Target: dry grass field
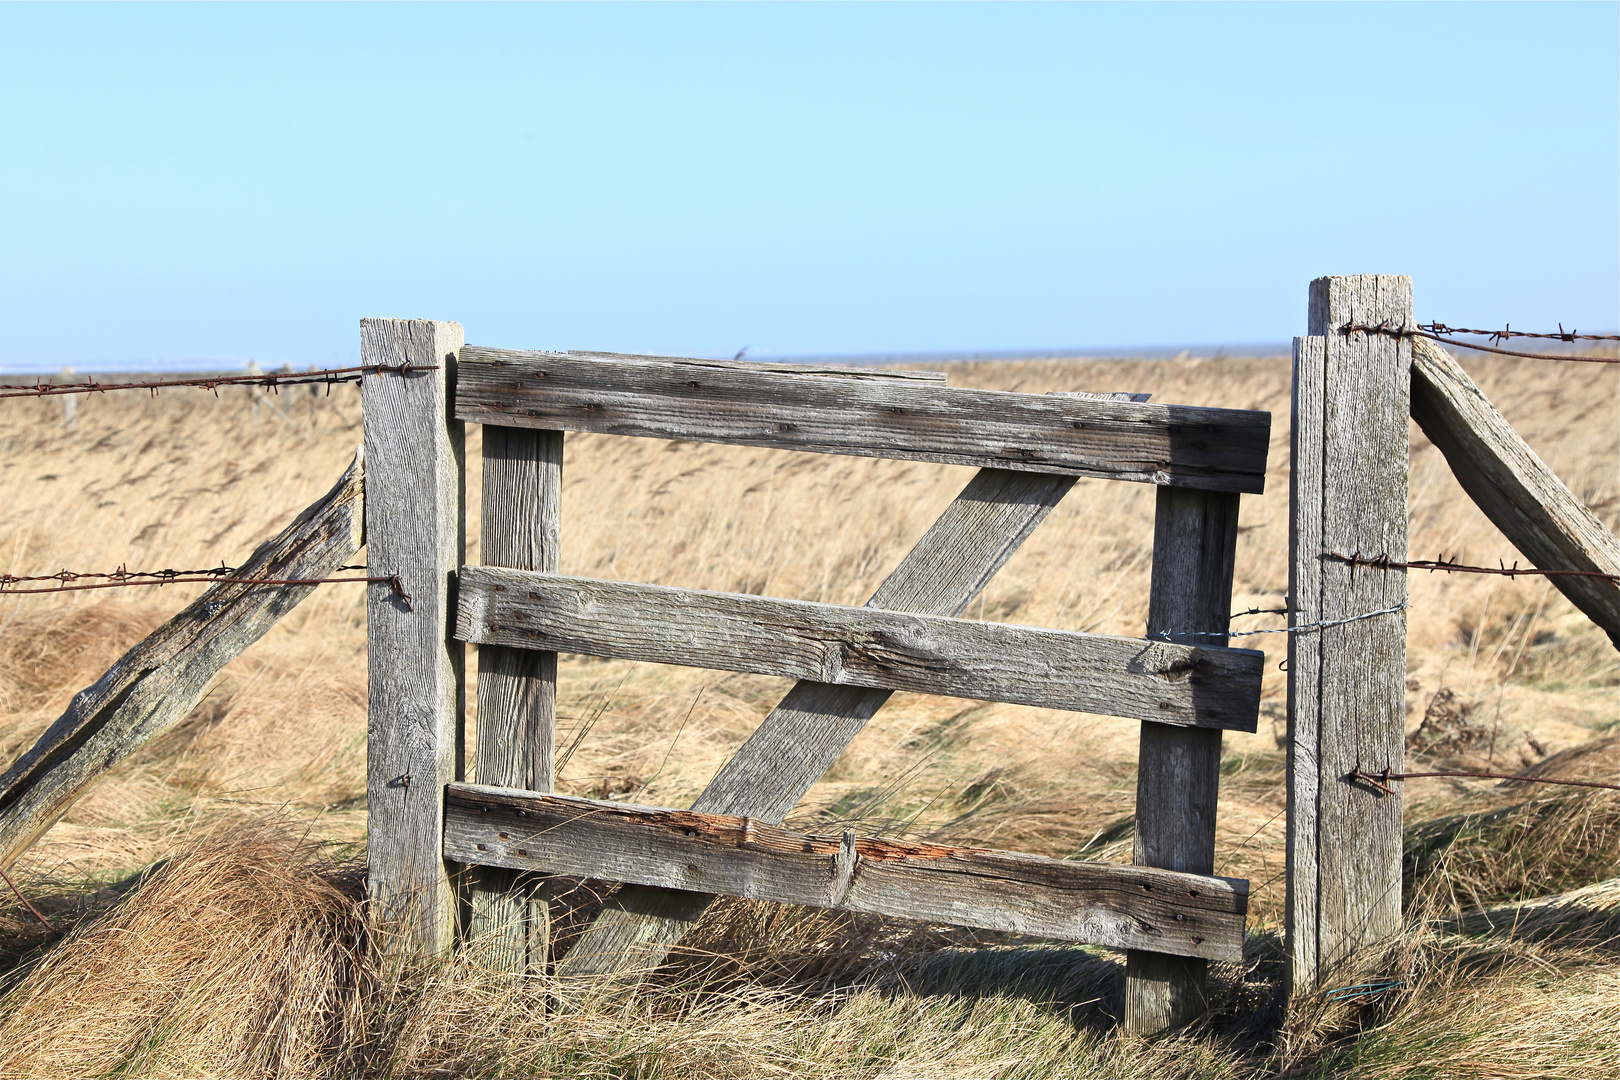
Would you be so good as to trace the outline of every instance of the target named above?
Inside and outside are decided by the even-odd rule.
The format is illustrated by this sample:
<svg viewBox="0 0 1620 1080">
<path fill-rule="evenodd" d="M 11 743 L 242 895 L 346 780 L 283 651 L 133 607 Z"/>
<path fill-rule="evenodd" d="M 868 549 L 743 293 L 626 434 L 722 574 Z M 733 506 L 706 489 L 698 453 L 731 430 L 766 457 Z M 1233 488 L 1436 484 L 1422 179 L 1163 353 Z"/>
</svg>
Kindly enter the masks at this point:
<svg viewBox="0 0 1620 1080">
<path fill-rule="evenodd" d="M 571 1011 L 548 1011 L 545 981 L 495 977 L 464 963 L 430 971 L 386 969 L 371 946 L 356 897 L 365 826 L 365 627 L 360 587 L 333 584 L 314 595 L 224 672 L 190 718 L 99 783 L 12 871 L 19 887 L 70 934 L 55 943 L 10 894 L 0 896 L 0 1076 L 256 1076 L 951 1077 L 1144 1076 L 1592 1077 L 1620 1072 L 1620 967 L 1616 947 L 1620 801 L 1611 793 L 1432 779 L 1408 783 L 1411 935 L 1341 983 L 1398 982 L 1376 993 L 1278 1006 L 1284 828 L 1284 638 L 1259 637 L 1268 661 L 1260 732 L 1226 735 L 1217 872 L 1253 881 L 1250 960 L 1215 971 L 1212 1016 L 1189 1031 L 1148 1044 L 1116 1029 L 1120 958 L 1102 952 L 738 903 L 720 905 L 682 958 L 634 996 Z M 57 401 L 0 402 L 0 570 L 14 574 L 235 564 L 333 483 L 360 440 L 358 391 L 344 386 L 327 399 L 300 388 L 251 413 L 245 389 L 85 399 L 70 435 Z M 965 468 L 570 434 L 564 471 L 562 572 L 861 604 L 969 477 Z M 1137 724 L 1110 718 L 898 693 L 788 819 L 796 827 L 936 838 L 1063 857 L 1129 861 Z M 1408 761 L 1591 778 L 1620 775 L 1620 658 L 1607 640 L 1543 580 L 1413 574 L 1409 618 Z M 658 805 L 686 805 L 786 689 L 780 679 L 565 656 L 560 667 L 559 790 Z M 1145 623 L 1154 493 L 1145 486 L 1083 479 L 966 613 L 969 617 L 1136 636 Z M 1244 498 L 1234 609 L 1281 607 L 1287 584 L 1289 362 L 1281 357 L 1217 360 L 992 362 L 949 365 L 951 384 L 1010 390 L 1147 390 L 1155 401 L 1270 410 L 1274 432 L 1267 495 Z M 170 586 L 0 599 L 0 755 L 9 761 L 115 658 L 201 590 Z M 1612 529 L 1620 525 L 1620 367 L 1467 359 L 1468 370 L 1525 437 Z M 1459 489 L 1438 452 L 1413 428 L 1411 552 L 1491 564 L 1517 555 Z M 478 491 L 479 429 L 468 428 L 469 491 Z M 478 508 L 471 507 L 468 561 L 477 561 Z M 1242 628 L 1280 627 L 1277 616 L 1248 616 Z"/>
</svg>

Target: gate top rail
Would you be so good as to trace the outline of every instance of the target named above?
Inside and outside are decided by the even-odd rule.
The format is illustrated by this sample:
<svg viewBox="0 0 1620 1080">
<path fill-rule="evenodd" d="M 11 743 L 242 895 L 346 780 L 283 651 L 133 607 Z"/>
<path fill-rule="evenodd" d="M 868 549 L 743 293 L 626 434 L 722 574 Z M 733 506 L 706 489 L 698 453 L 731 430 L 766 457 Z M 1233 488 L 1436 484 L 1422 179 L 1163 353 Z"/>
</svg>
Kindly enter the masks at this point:
<svg viewBox="0 0 1620 1080">
<path fill-rule="evenodd" d="M 628 435 L 1085 476 L 1218 491 L 1262 493 L 1271 426 L 1268 412 L 1087 399 L 952 387 L 891 372 L 827 369 L 793 370 L 781 365 L 577 353 L 516 351 L 466 346 L 458 363 L 455 414 L 461 420 L 506 426 Z"/>
</svg>

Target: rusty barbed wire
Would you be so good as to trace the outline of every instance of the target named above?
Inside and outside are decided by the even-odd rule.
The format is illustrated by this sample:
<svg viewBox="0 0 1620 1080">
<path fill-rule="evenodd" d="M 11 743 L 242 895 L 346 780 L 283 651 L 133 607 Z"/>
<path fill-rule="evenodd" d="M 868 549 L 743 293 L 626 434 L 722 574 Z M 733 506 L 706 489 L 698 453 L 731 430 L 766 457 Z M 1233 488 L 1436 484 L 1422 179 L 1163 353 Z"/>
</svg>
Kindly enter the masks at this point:
<svg viewBox="0 0 1620 1080">
<path fill-rule="evenodd" d="M 1444 344 L 1488 353 L 1525 358 L 1572 362 L 1620 364 L 1620 357 L 1606 357 L 1533 353 L 1504 349 L 1446 338 L 1422 329 L 1405 328 L 1384 323 L 1377 325 L 1347 324 L 1337 329 L 1343 334 L 1358 333 L 1395 337 L 1423 337 Z"/>
<path fill-rule="evenodd" d="M 238 385 L 276 389 L 284 386 L 321 385 L 331 386 L 362 381 L 366 374 L 409 374 L 413 372 L 438 370 L 438 365 L 415 365 L 403 363 L 398 365 L 368 365 L 301 372 L 286 372 L 251 375 L 208 376 L 189 379 L 155 380 L 125 383 L 98 383 L 92 378 L 80 383 L 0 384 L 0 398 L 43 397 L 137 389 L 148 390 L 154 396 L 162 389 L 177 387 L 196 387 L 217 392 L 220 387 Z"/>
<path fill-rule="evenodd" d="M 1560 322 L 1558 333 L 1545 333 L 1518 331 L 1512 331 L 1507 323 L 1501 331 L 1483 330 L 1451 327 L 1439 322 L 1428 324 L 1419 324 L 1419 329 L 1438 335 L 1468 335 L 1489 337 L 1494 344 L 1515 337 L 1550 339 L 1572 342 L 1577 340 L 1600 341 L 1620 341 L 1620 334 L 1604 335 L 1580 334 L 1574 331 L 1564 331 Z"/>
<path fill-rule="evenodd" d="M 1378 773 L 1370 773 L 1358 767 L 1350 775 L 1347 779 L 1363 781 L 1393 796 L 1395 791 L 1387 786 L 1389 782 L 1423 778 L 1468 778 L 1509 780 L 1620 791 L 1620 784 L 1614 784 L 1588 781 L 1568 780 L 1526 775 L 1463 771 L 1443 771 L 1396 773 L 1386 768 Z"/>
<path fill-rule="evenodd" d="M 222 566 L 201 570 L 130 571 L 123 567 L 111 572 L 73 572 L 65 569 L 54 574 L 25 576 L 0 574 L 0 597 L 11 595 L 36 595 L 132 586 L 194 583 L 299 586 L 360 582 L 389 584 L 397 598 L 403 602 L 408 610 L 414 611 L 413 602 L 399 575 L 311 578 L 268 578 L 238 577 L 241 568 Z M 57 581 L 57 586 L 44 588 L 15 588 L 18 583 Z M 337 571 L 369 569 L 362 565 L 343 565 Z M 74 584 L 85 579 L 92 579 L 92 584 Z"/>
<path fill-rule="evenodd" d="M 1474 573 L 1509 577 L 1528 576 L 1558 577 L 1563 576 L 1596 578 L 1620 583 L 1620 574 L 1582 570 L 1553 570 L 1518 567 L 1517 559 L 1511 568 L 1503 564 L 1496 568 L 1461 564 L 1446 560 L 1442 553 L 1434 560 L 1393 560 L 1386 555 L 1366 556 L 1359 553 L 1348 555 L 1336 552 L 1326 552 L 1324 557 L 1345 563 L 1353 568 L 1364 567 L 1383 569 L 1411 569 L 1452 573 Z"/>
</svg>

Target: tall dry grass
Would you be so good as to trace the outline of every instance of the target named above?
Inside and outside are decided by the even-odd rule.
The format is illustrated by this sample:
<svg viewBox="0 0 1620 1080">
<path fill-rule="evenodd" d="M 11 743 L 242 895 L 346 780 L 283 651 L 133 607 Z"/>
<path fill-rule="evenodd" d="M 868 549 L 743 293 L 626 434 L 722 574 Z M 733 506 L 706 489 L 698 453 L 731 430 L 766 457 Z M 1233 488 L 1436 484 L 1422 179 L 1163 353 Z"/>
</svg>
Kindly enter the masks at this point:
<svg viewBox="0 0 1620 1080">
<path fill-rule="evenodd" d="M 1202 1031 L 1144 1048 L 1107 1026 L 1118 965 L 1102 954 L 727 904 L 698 932 L 694 957 L 620 1012 L 557 1018 L 540 1009 L 548 990 L 456 967 L 440 973 L 381 972 L 356 945 L 340 977 L 335 942 L 357 940 L 333 906 L 348 886 L 318 852 L 253 831 L 271 813 L 308 840 L 355 845 L 364 837 L 364 613 L 359 591 L 335 585 L 316 594 L 230 667 L 185 723 L 102 781 L 15 870 L 48 915 L 81 930 L 54 948 L 12 900 L 0 901 L 0 958 L 19 968 L 0 1012 L 0 1072 L 44 1076 L 72 1057 L 105 1074 L 292 1075 L 311 1052 L 328 1074 L 1016 1076 L 1307 1074 L 1331 1057 L 1350 1075 L 1386 1075 L 1379 1059 L 1333 1058 L 1335 1039 L 1362 1046 L 1370 1025 L 1332 1018 L 1280 1030 L 1273 1012 L 1284 839 L 1282 638 L 1257 639 L 1269 653 L 1260 732 L 1227 736 L 1216 855 L 1220 872 L 1254 881 L 1255 959 L 1220 976 L 1218 1018 Z M 63 432 L 56 402 L 9 402 L 0 419 L 0 564 L 9 573 L 233 563 L 328 487 L 359 442 L 357 394 L 341 388 L 334 409 L 300 391 L 253 423 L 244 391 L 93 398 L 81 404 L 77 435 Z M 965 482 L 967 469 L 596 436 L 569 436 L 564 476 L 563 571 L 847 603 L 861 603 Z M 794 812 L 793 823 L 932 836 L 1060 856 L 1130 858 L 1136 726 L 1112 718 L 898 694 Z M 1413 761 L 1515 770 L 1570 750 L 1591 769 L 1620 720 L 1620 668 L 1608 641 L 1543 582 L 1414 574 L 1409 625 L 1408 735 Z M 696 794 L 786 688 L 770 678 L 567 657 L 560 668 L 560 789 L 679 806 Z M 1485 783 L 1411 782 L 1415 915 L 1432 922 L 1473 903 L 1531 899 L 1602 874 L 1614 802 L 1583 802 L 1584 832 L 1541 797 Z M 1145 616 L 1154 493 L 1144 486 L 1082 480 L 967 613 L 974 617 L 1121 634 L 1139 634 Z M 1156 401 L 1268 409 L 1274 422 L 1268 493 L 1244 499 L 1235 608 L 1281 606 L 1287 575 L 1288 361 L 1256 358 L 1218 361 L 1044 361 L 950 365 L 952 383 L 998 389 L 1151 391 Z M 177 586 L 0 600 L 0 753 L 13 756 L 41 732 L 73 693 L 197 591 Z M 1525 436 L 1612 528 L 1620 521 L 1620 371 L 1469 359 L 1469 370 Z M 1438 452 L 1413 431 L 1412 551 L 1489 563 L 1515 554 L 1458 488 Z M 209 965 L 215 952 L 269 973 L 310 927 L 327 927 L 308 970 L 352 997 L 335 1029 L 314 1006 L 295 1037 L 254 996 L 296 983 Z M 1531 951 L 1501 969 L 1519 1010 L 1598 1017 L 1587 983 L 1615 976 L 1588 944 L 1563 984 L 1536 987 L 1525 973 L 1566 962 Z M 197 836 L 253 835 L 286 881 L 184 890 L 164 882 L 256 879 Z M 198 965 L 156 968 L 107 944 L 137 925 L 172 934 L 160 948 Z M 1417 1042 L 1459 997 L 1434 960 L 1435 995 L 1400 1006 Z M 144 970 L 155 990 L 98 1004 L 73 974 L 103 962 L 117 987 Z M 103 1028 L 102 1043 L 44 1019 L 53 999 Z M 131 874 L 187 851 L 197 877 L 155 875 L 131 893 Z M 227 915 L 270 950 L 259 954 L 204 924 Z M 217 1000 L 232 1002 L 218 1032 L 188 1026 Z M 229 906 L 255 890 L 289 899 L 277 909 Z M 1458 1053 L 1500 1051 L 1487 1024 Z M 1453 958 L 1469 947 L 1442 935 L 1428 955 Z M 1550 1036 L 1538 1061 L 1557 1063 L 1563 1044 Z M 478 432 L 467 449 L 477 492 Z M 477 506 L 468 536 L 476 560 Z"/>
<path fill-rule="evenodd" d="M 1304 995 L 1282 1011 L 1280 947 L 1273 936 L 1255 935 L 1246 963 L 1213 969 L 1210 1014 L 1190 1029 L 1152 1041 L 1133 1039 L 1116 1028 L 1123 969 L 1117 957 L 1074 946 L 953 941 L 950 934 L 814 912 L 733 903 L 706 920 L 694 949 L 635 996 L 587 997 L 583 1006 L 560 1012 L 555 981 L 491 974 L 463 958 L 438 967 L 402 969 L 384 964 L 367 931 L 355 872 L 282 823 L 216 828 L 191 839 L 126 897 L 19 972 L 0 1003 L 0 1076 L 566 1077 L 1086 1078 L 1409 1077 L 1505 1080 L 1610 1076 L 1619 1063 L 1614 932 L 1559 934 L 1567 916 L 1536 934 L 1415 927 L 1405 938 L 1341 974 L 1337 990 Z M 1599 913 L 1613 923 L 1614 885 Z"/>
</svg>

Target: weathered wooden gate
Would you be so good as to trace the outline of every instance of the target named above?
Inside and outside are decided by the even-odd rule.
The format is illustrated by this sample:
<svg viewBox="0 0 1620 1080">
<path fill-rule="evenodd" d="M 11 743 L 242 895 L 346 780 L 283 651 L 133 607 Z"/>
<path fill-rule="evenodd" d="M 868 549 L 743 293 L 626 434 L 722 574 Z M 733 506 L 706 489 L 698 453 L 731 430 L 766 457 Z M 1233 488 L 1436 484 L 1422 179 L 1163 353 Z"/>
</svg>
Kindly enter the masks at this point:
<svg viewBox="0 0 1620 1080">
<path fill-rule="evenodd" d="M 1256 730 L 1263 654 L 1225 647 L 1240 493 L 1263 490 L 1270 414 L 1073 395 L 1030 395 L 946 387 L 938 374 L 464 347 L 456 323 L 368 319 L 361 327 L 365 363 L 414 365 L 420 371 L 366 388 L 368 560 L 402 576 L 410 602 L 380 588 L 370 594 L 370 893 L 421 953 L 442 953 L 464 932 L 504 968 L 530 970 L 544 959 L 545 898 L 516 875 L 572 874 L 626 883 L 557 965 L 559 974 L 602 973 L 655 966 L 719 893 L 1019 932 L 1128 949 L 1127 1024 L 1155 1031 L 1202 1011 L 1206 962 L 1240 957 L 1248 883 L 1212 875 L 1221 730 Z M 556 573 L 563 431 L 583 431 L 970 465 L 980 470 L 863 608 L 566 576 Z M 1135 866 L 1075 862 L 929 844 L 791 834 L 779 822 L 896 689 L 1109 714 L 1141 722 Z M 556 661 L 559 651 L 793 677 L 799 681 L 687 811 L 552 795 Z M 1132 639 L 955 618 L 1082 475 L 1159 485 L 1147 637 Z M 484 424 L 483 565 L 463 566 L 462 420 Z M 462 783 L 462 642 L 480 645 L 476 784 Z M 459 923 L 455 868 L 472 867 L 467 918 Z"/>
</svg>

